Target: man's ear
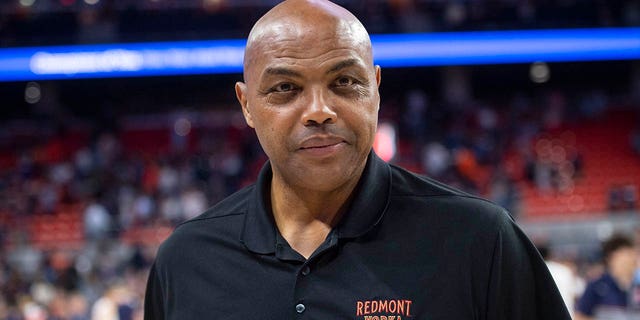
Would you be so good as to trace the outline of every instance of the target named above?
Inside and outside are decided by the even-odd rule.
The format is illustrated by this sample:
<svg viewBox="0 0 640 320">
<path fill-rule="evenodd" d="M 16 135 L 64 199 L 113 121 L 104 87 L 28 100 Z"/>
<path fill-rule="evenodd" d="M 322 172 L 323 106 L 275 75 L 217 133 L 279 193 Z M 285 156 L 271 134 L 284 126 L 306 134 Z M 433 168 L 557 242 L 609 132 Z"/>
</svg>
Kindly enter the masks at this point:
<svg viewBox="0 0 640 320">
<path fill-rule="evenodd" d="M 377 87 L 379 87 L 381 83 L 381 67 L 378 65 L 376 65 L 375 68 L 375 72 Z"/>
<path fill-rule="evenodd" d="M 252 128 L 255 128 L 251 113 L 250 112 L 248 107 L 247 92 L 247 87 L 245 83 L 241 82 L 236 82 L 235 86 L 236 96 L 241 106 L 244 117 L 247 124 L 249 126 Z"/>
</svg>

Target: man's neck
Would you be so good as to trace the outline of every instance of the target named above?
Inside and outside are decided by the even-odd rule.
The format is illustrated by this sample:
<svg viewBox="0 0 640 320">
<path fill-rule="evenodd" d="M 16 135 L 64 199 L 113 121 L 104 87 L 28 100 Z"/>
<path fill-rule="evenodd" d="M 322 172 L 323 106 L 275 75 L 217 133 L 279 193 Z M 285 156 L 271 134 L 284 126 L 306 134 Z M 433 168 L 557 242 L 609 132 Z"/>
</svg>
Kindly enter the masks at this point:
<svg viewBox="0 0 640 320">
<path fill-rule="evenodd" d="M 310 190 L 291 186 L 274 176 L 271 185 L 271 204 L 275 222 L 281 234 L 291 247 L 307 259 L 323 243 L 332 229 L 340 220 L 350 200 L 358 181 L 352 181 L 334 190 L 327 192 Z"/>
</svg>

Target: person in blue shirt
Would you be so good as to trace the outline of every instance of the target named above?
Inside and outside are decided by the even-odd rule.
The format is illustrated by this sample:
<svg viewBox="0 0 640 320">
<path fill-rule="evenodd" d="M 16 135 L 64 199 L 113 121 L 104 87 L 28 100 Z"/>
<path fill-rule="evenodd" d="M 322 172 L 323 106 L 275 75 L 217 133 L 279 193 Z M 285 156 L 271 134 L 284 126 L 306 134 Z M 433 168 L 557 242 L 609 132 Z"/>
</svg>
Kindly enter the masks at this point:
<svg viewBox="0 0 640 320">
<path fill-rule="evenodd" d="M 588 284 L 583 294 L 578 301 L 576 308 L 575 320 L 607 319 L 616 320 L 639 319 L 640 314 L 635 314 L 628 307 L 629 296 L 628 293 L 633 281 L 636 268 L 637 268 L 637 252 L 633 242 L 630 238 L 624 235 L 616 234 L 605 241 L 602 246 L 602 253 L 605 266 L 605 272 L 598 278 Z"/>
</svg>

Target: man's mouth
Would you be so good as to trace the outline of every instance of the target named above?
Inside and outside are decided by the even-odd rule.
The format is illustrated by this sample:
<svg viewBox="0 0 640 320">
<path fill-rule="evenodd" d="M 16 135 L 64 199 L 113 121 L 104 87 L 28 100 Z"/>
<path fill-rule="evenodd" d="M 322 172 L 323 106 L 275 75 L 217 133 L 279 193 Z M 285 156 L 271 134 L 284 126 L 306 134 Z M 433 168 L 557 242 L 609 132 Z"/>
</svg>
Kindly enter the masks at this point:
<svg viewBox="0 0 640 320">
<path fill-rule="evenodd" d="M 300 149 L 313 149 L 324 148 L 337 145 L 338 144 L 343 142 L 335 142 L 337 143 L 324 144 L 309 146 L 303 147 Z"/>
<path fill-rule="evenodd" d="M 323 157 L 332 155 L 342 149 L 342 146 L 346 144 L 345 140 L 339 137 L 333 136 L 326 137 L 312 137 L 302 142 L 299 150 L 305 153 L 310 155 Z"/>
<path fill-rule="evenodd" d="M 300 145 L 300 149 L 304 150 L 306 149 L 310 149 L 325 148 L 334 146 L 346 142 L 343 138 L 335 136 L 313 136 L 302 141 Z"/>
</svg>

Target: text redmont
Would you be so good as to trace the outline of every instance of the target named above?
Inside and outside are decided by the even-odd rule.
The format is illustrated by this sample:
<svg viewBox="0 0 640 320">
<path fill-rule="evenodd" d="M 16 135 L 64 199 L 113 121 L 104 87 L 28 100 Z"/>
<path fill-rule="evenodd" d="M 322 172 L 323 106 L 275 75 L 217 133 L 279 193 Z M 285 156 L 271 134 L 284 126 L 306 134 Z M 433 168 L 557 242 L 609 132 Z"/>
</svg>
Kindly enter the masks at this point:
<svg viewBox="0 0 640 320">
<path fill-rule="evenodd" d="M 356 316 L 365 316 L 365 319 L 372 319 L 370 320 L 382 319 L 377 316 L 371 317 L 367 317 L 368 315 L 377 314 L 392 314 L 402 316 L 410 317 L 412 312 L 410 312 L 412 301 L 410 300 L 367 300 L 365 301 L 357 301 L 356 308 Z M 390 316 L 393 318 L 387 316 L 381 316 L 385 319 L 395 319 L 400 320 L 401 317 Z"/>
</svg>

